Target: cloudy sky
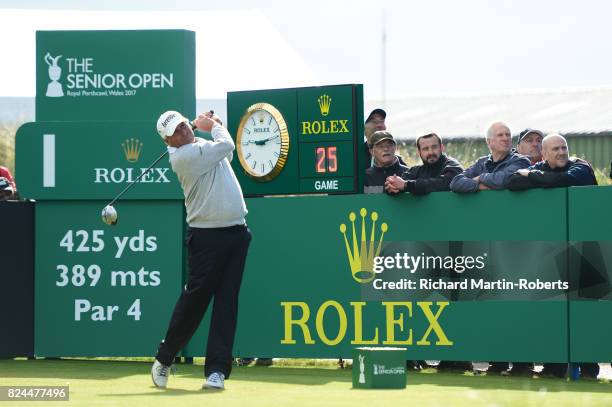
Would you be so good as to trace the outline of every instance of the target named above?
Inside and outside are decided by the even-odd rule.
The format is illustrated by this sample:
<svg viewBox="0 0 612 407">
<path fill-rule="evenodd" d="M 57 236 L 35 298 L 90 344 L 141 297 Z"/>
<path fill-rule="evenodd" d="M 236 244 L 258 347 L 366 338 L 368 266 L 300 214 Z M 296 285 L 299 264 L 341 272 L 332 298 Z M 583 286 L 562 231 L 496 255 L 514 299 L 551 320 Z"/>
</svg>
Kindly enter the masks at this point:
<svg viewBox="0 0 612 407">
<path fill-rule="evenodd" d="M 224 98 L 225 92 L 234 90 L 343 83 L 363 83 L 366 100 L 421 94 L 608 86 L 612 85 L 612 30 L 609 25 L 612 3 L 604 1 L 531 0 L 497 1 L 475 0 L 387 1 L 341 0 L 310 0 L 306 2 L 225 0 L 215 3 L 201 0 L 91 1 L 56 0 L 51 4 L 45 0 L 0 0 L 0 40 L 4 55 L 0 78 L 0 96 L 34 96 L 34 30 L 39 29 L 98 29 L 185 28 L 197 31 L 198 53 L 197 98 Z M 220 55 L 224 63 L 213 67 L 206 55 Z M 246 58 L 245 49 L 256 51 Z M 383 53 L 383 32 L 387 34 Z"/>
</svg>

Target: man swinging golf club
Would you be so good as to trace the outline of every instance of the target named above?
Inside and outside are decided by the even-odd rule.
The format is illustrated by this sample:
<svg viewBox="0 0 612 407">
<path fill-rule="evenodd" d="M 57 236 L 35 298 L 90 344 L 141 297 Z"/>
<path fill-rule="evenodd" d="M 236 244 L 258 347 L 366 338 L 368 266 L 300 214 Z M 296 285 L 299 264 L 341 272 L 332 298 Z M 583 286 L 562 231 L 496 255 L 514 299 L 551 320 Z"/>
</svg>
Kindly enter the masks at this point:
<svg viewBox="0 0 612 407">
<path fill-rule="evenodd" d="M 244 220 L 247 212 L 240 185 L 229 163 L 235 146 L 229 133 L 221 124 L 220 119 L 211 112 L 199 115 L 192 123 L 176 111 L 167 111 L 160 116 L 157 123 L 157 131 L 168 146 L 169 161 L 181 184 L 185 196 L 186 220 L 189 226 L 186 238 L 189 271 L 187 281 L 174 309 L 165 338 L 161 342 L 151 371 L 154 384 L 158 387 L 166 387 L 170 367 L 177 353 L 185 346 L 196 331 L 213 297 L 214 302 L 206 352 L 204 388 L 224 389 L 224 380 L 230 377 L 232 357 L 232 350 L 236 328 L 239 292 L 251 235 Z M 212 133 L 213 141 L 205 140 L 194 136 L 193 128 Z"/>
</svg>

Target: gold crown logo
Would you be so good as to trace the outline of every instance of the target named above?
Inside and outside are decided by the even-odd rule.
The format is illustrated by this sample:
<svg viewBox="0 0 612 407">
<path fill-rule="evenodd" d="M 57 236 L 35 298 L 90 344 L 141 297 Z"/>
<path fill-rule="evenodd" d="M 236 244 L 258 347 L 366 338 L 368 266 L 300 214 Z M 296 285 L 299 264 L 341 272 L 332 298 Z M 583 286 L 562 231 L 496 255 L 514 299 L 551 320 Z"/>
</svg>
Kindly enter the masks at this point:
<svg viewBox="0 0 612 407">
<path fill-rule="evenodd" d="M 263 123 L 265 119 L 265 115 L 263 113 L 259 113 L 258 118 L 259 122 L 262 123 Z"/>
<path fill-rule="evenodd" d="M 127 162 L 134 162 L 138 161 L 143 145 L 144 144 L 137 139 L 132 138 L 130 139 L 126 139 L 122 144 L 123 149 Z"/>
<path fill-rule="evenodd" d="M 359 245 L 355 225 L 356 215 L 353 211 L 349 215 L 349 219 L 352 224 L 352 251 L 346 235 L 346 224 L 340 224 L 340 231 L 343 235 L 352 275 L 354 280 L 360 283 L 367 283 L 373 280 L 375 275 L 373 268 L 373 264 L 374 258 L 380 254 L 384 235 L 388 228 L 387 222 L 380 225 L 381 234 L 378 244 L 375 250 L 376 223 L 378 219 L 378 212 L 371 212 L 372 225 L 369 242 L 366 239 L 366 220 L 367 210 L 363 207 L 360 211 L 361 219 L 361 241 Z"/>
<path fill-rule="evenodd" d="M 323 94 L 318 98 L 318 102 L 320 110 L 322 116 L 327 116 L 329 113 L 331 103 L 332 99 L 331 97 L 325 94 Z"/>
</svg>

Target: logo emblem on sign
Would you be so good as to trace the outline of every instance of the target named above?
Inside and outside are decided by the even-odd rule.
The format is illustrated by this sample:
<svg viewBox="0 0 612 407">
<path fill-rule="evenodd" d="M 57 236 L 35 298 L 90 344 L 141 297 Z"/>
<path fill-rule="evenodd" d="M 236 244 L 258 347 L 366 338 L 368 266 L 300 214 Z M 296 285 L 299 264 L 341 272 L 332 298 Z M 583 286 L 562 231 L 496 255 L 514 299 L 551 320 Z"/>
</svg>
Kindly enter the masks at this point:
<svg viewBox="0 0 612 407">
<path fill-rule="evenodd" d="M 122 146 L 126 160 L 132 163 L 138 161 L 143 145 L 144 144 L 137 139 L 132 138 L 130 139 L 126 139 L 122 144 Z"/>
<path fill-rule="evenodd" d="M 58 66 L 58 61 L 61 55 L 52 58 L 51 54 L 47 52 L 44 58 L 45 61 L 48 65 L 48 74 L 51 81 L 48 85 L 46 93 L 46 97 L 63 97 L 64 95 L 62 85 L 58 81 L 61 77 L 62 69 Z"/>
<path fill-rule="evenodd" d="M 374 258 L 380 254 L 384 235 L 388 230 L 388 224 L 383 222 L 380 226 L 381 236 L 376 247 L 376 223 L 378 219 L 378 212 L 372 212 L 370 216 L 372 223 L 369 241 L 367 240 L 366 229 L 366 220 L 367 210 L 363 207 L 360 211 L 361 219 L 361 239 L 359 243 L 355 225 L 356 215 L 353 211 L 348 215 L 352 225 L 352 250 L 347 237 L 346 232 L 347 228 L 345 224 L 340 224 L 340 231 L 343 235 L 352 275 L 354 280 L 360 283 L 364 284 L 373 280 L 375 275 L 373 268 L 373 264 Z"/>
<path fill-rule="evenodd" d="M 322 116 L 327 116 L 329 113 L 332 99 L 329 95 L 323 94 L 318 98 L 318 102 L 320 110 L 320 112 Z"/>
<path fill-rule="evenodd" d="M 360 370 L 359 377 L 359 383 L 364 384 L 366 383 L 364 371 L 365 370 L 365 366 L 364 362 L 365 356 L 361 355 L 358 355 L 359 361 L 359 366 Z"/>
</svg>

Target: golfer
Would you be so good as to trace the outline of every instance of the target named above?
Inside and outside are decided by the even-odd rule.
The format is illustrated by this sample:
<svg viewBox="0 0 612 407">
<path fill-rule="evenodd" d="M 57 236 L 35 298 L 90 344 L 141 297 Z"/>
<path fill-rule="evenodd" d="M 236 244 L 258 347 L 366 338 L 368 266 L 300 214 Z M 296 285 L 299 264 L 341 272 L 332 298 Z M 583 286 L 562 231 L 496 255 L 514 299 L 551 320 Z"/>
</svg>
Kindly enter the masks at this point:
<svg viewBox="0 0 612 407">
<path fill-rule="evenodd" d="M 195 136 L 190 122 L 177 111 L 167 111 L 160 116 L 157 123 L 157 131 L 168 146 L 170 165 L 180 181 L 184 193 L 188 228 L 186 239 L 189 271 L 187 281 L 175 307 L 165 338 L 160 344 L 152 370 L 152 378 L 155 386 L 164 388 L 167 384 L 169 369 L 177 353 L 185 346 L 196 331 L 213 297 L 214 301 L 206 351 L 204 388 L 224 389 L 224 380 L 230 377 L 232 352 L 238 314 L 238 297 L 251 235 L 245 223 L 246 207 L 240 186 L 230 164 L 235 145 L 229 133 L 222 125 L 218 117 L 211 112 L 199 115 L 192 125 L 198 129 L 212 134 L 213 142 Z"/>
</svg>

